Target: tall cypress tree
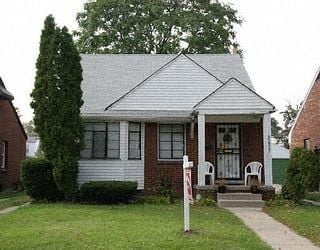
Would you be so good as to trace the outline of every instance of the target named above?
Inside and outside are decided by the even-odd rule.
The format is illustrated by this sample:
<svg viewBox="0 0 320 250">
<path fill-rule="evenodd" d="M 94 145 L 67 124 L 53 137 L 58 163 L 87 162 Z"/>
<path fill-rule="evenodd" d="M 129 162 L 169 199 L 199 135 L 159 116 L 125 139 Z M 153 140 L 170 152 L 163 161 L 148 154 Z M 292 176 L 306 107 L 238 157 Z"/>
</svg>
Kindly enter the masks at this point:
<svg viewBox="0 0 320 250">
<path fill-rule="evenodd" d="M 40 137 L 45 157 L 54 163 L 54 178 L 59 188 L 65 195 L 66 199 L 72 199 L 77 189 L 77 163 L 83 143 L 83 127 L 80 115 L 80 108 L 83 103 L 82 98 L 82 92 L 80 86 L 82 79 L 82 70 L 80 62 L 81 58 L 66 27 L 60 28 L 56 27 L 52 16 L 48 16 L 45 22 L 45 27 L 42 33 L 40 45 L 40 52 L 37 64 L 37 68 L 36 85 L 31 95 L 33 99 L 31 105 L 34 109 L 35 117 L 35 126 Z M 52 23 L 50 27 L 54 27 L 54 31 L 47 37 L 47 28 L 46 23 Z M 46 50 L 41 50 L 42 44 L 47 44 Z"/>
</svg>

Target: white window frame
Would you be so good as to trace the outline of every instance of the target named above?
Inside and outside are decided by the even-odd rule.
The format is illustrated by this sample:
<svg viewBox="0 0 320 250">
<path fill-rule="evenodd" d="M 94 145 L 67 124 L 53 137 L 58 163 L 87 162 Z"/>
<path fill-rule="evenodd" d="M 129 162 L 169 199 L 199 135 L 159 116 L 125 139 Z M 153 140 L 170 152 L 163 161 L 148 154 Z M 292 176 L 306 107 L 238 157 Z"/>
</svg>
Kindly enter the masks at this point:
<svg viewBox="0 0 320 250">
<path fill-rule="evenodd" d="M 141 136 L 142 130 L 142 124 L 138 122 L 128 122 L 128 160 L 141 160 L 142 156 L 141 157 L 142 152 L 140 151 L 142 151 L 141 147 L 142 141 L 142 134 Z M 139 132 L 133 132 L 135 133 L 139 133 L 139 148 L 140 152 L 139 157 L 135 158 L 136 157 L 130 157 L 130 132 L 131 134 L 130 128 L 130 124 L 139 124 L 139 128 L 140 128 Z"/>
<path fill-rule="evenodd" d="M 6 141 L 2 141 L 2 147 L 1 151 L 2 149 L 1 156 L 2 157 L 1 168 L 3 170 L 7 170 L 8 166 L 7 167 L 8 163 L 8 142 Z"/>
<path fill-rule="evenodd" d="M 157 157 L 158 161 L 177 162 L 183 161 L 183 158 L 179 159 L 175 158 L 160 158 L 160 125 L 183 125 L 184 128 L 183 133 L 184 143 L 183 141 L 184 145 L 183 151 L 184 149 L 183 155 L 187 154 L 186 153 L 186 143 L 187 145 L 186 138 L 186 125 L 185 123 L 173 122 L 170 123 L 166 122 L 162 122 L 157 124 Z"/>
</svg>

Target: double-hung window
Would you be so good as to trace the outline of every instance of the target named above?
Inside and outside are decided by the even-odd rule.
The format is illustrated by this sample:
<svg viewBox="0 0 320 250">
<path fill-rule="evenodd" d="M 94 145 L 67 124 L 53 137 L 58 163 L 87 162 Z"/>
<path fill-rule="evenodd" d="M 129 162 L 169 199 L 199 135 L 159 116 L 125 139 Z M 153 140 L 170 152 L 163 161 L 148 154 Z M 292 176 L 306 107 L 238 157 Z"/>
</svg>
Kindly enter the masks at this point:
<svg viewBox="0 0 320 250">
<path fill-rule="evenodd" d="M 102 158 L 119 159 L 120 155 L 120 124 L 117 122 L 110 123 L 85 123 L 84 142 L 85 146 L 81 153 L 81 158 L 92 158 L 97 159 Z"/>
<path fill-rule="evenodd" d="M 5 171 L 8 167 L 8 142 L 6 141 L 2 141 L 1 148 L 1 153 L 0 158 L 1 156 L 0 163 L 1 164 L 0 167 L 1 169 L 5 169 Z"/>
<path fill-rule="evenodd" d="M 184 152 L 184 125 L 182 124 L 159 124 L 159 159 L 182 159 Z"/>
<path fill-rule="evenodd" d="M 129 147 L 128 154 L 128 159 L 141 159 L 141 124 L 139 123 L 134 123 L 130 122 L 129 125 L 128 143 Z"/>
</svg>

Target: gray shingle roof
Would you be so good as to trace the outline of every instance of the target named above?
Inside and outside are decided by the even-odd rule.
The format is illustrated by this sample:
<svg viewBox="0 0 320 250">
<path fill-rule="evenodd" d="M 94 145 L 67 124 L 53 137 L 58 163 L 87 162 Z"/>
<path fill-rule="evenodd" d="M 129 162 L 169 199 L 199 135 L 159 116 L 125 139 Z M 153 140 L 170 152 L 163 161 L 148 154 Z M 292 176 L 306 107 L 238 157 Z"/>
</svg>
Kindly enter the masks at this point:
<svg viewBox="0 0 320 250">
<path fill-rule="evenodd" d="M 4 84 L 1 78 L 0 79 L 0 100 L 13 100 L 14 98 L 12 94 L 6 89 Z"/>
<path fill-rule="evenodd" d="M 100 114 L 104 113 L 105 108 L 129 91 L 169 61 L 176 57 L 176 55 L 170 54 L 163 55 L 139 54 L 107 54 L 89 55 L 83 54 L 81 63 L 83 68 L 83 80 L 82 85 L 84 104 L 81 110 L 82 114 Z M 223 83 L 232 77 L 236 78 L 249 87 L 253 89 L 251 81 L 244 67 L 241 59 L 238 55 L 222 54 L 194 54 L 187 56 L 222 81 Z"/>
</svg>

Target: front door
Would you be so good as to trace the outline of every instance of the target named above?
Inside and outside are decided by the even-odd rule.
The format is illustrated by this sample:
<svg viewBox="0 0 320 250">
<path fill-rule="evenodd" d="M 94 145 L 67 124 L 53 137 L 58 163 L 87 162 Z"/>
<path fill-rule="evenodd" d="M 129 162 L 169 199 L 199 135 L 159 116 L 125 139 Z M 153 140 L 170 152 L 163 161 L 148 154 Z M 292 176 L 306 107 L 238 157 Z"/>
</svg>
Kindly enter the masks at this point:
<svg viewBox="0 0 320 250">
<path fill-rule="evenodd" d="M 236 124 L 220 124 L 216 126 L 216 156 L 217 174 L 217 178 L 222 179 L 241 179 L 240 172 L 240 159 L 241 154 L 240 135 L 240 126 Z"/>
</svg>

